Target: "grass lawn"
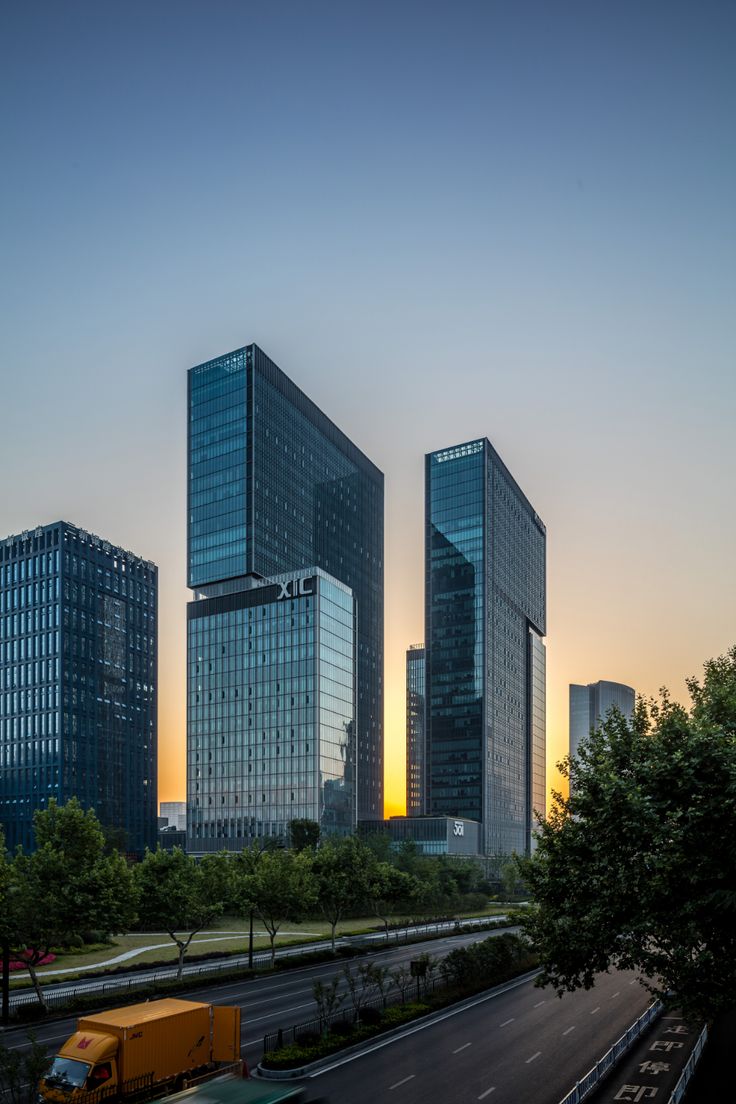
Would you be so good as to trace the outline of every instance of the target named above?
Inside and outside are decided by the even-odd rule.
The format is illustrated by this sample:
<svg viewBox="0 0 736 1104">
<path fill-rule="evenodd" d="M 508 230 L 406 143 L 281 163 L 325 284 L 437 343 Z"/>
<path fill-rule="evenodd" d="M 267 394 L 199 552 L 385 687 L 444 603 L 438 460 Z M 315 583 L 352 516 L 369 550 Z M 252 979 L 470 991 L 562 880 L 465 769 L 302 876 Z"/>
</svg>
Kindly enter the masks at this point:
<svg viewBox="0 0 736 1104">
<path fill-rule="evenodd" d="M 178 956 L 177 948 L 165 932 L 121 934 L 114 936 L 111 946 L 88 952 L 60 953 L 54 962 L 38 971 L 39 977 L 48 981 L 73 979 L 73 974 L 54 974 L 55 970 L 75 970 L 108 962 L 122 953 L 145 947 L 156 948 L 143 951 L 119 963 L 111 963 L 109 969 L 114 970 L 117 965 L 126 966 L 144 965 L 153 962 L 175 962 Z M 241 917 L 225 916 L 208 926 L 206 930 L 197 934 L 190 945 L 187 957 L 213 951 L 246 952 L 248 944 L 248 923 Z M 310 920 L 300 924 L 284 924 L 276 940 L 277 945 L 315 941 L 330 937 L 330 927 L 325 921 Z M 337 935 L 354 935 L 382 928 L 381 922 L 375 917 L 348 918 L 337 927 Z M 256 920 L 254 924 L 254 946 L 256 950 L 269 949 L 269 938 L 262 925 Z M 470 916 L 493 916 L 505 911 L 503 906 L 492 904 L 484 909 L 458 914 L 458 918 Z M 15 974 L 12 983 L 14 988 L 28 985 L 28 979 Z M 405 917 L 396 916 L 395 923 L 403 922 Z"/>
</svg>

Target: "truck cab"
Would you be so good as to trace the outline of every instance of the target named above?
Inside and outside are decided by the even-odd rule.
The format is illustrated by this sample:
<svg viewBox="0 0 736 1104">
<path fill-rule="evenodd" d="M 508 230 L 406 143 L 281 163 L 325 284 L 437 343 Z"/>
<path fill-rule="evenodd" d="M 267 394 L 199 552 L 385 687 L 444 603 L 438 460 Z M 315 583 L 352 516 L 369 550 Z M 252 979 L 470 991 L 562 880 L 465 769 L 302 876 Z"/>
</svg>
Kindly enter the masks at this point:
<svg viewBox="0 0 736 1104">
<path fill-rule="evenodd" d="M 93 1102 L 102 1097 L 116 1094 L 118 1083 L 117 1056 L 119 1041 L 113 1036 L 95 1032 L 77 1031 L 68 1039 L 55 1058 L 50 1069 L 40 1083 L 39 1088 L 41 1097 L 50 1104 L 66 1104 L 69 1100 L 84 1094 L 86 1101 Z"/>
</svg>

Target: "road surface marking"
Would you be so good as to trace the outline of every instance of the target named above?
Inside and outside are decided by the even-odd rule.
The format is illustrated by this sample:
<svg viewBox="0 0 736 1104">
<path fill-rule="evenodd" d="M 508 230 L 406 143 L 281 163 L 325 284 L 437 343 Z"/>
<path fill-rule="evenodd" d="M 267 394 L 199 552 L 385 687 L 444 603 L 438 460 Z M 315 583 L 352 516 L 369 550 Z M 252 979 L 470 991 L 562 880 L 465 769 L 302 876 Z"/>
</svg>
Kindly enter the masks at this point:
<svg viewBox="0 0 736 1104">
<path fill-rule="evenodd" d="M 590 1015 L 596 1014 L 599 1010 L 600 1012 L 600 1006 L 598 1006 L 590 1012 Z"/>
<path fill-rule="evenodd" d="M 471 1041 L 466 1043 L 452 1051 L 455 1055 L 468 1047 L 472 1045 Z"/>
<path fill-rule="evenodd" d="M 525 1064 L 529 1064 L 532 1062 L 541 1055 L 542 1051 L 538 1052 L 537 1052 L 528 1059 L 526 1060 Z"/>
<path fill-rule="evenodd" d="M 574 1030 L 575 1030 L 575 1024 L 567 1029 L 562 1033 L 564 1037 L 565 1036 L 567 1035 Z"/>
<path fill-rule="evenodd" d="M 541 1005 L 545 1003 L 545 1000 L 542 1000 L 534 1005 L 533 1007 L 536 1008 L 540 1007 Z"/>
<path fill-rule="evenodd" d="M 617 991 L 612 995 L 610 999 L 614 999 L 620 995 L 620 991 Z"/>
<path fill-rule="evenodd" d="M 412 1074 L 390 1086 L 389 1091 L 397 1088 L 403 1085 L 414 1078 L 416 1076 Z"/>
<path fill-rule="evenodd" d="M 495 1091 L 495 1087 L 490 1087 L 479 1095 L 477 1099 L 482 1100 L 494 1091 Z"/>
<path fill-rule="evenodd" d="M 514 1021 L 515 1017 L 512 1017 L 503 1022 L 498 1026 L 503 1027 L 509 1024 Z"/>
<path fill-rule="evenodd" d="M 312 1073 L 309 1078 L 316 1078 L 376 1051 L 392 1045 L 426 1029 L 487 1002 L 529 983 L 540 971 L 535 970 L 504 984 L 502 988 L 498 988 L 475 999 L 468 1000 L 446 1012 L 432 1015 L 427 1021 L 408 1028 L 391 1038 L 383 1040 L 359 1052 L 340 1059 Z"/>
<path fill-rule="evenodd" d="M 635 979 L 631 981 L 630 980 L 629 985 L 632 985 L 637 984 L 637 980 Z"/>
</svg>

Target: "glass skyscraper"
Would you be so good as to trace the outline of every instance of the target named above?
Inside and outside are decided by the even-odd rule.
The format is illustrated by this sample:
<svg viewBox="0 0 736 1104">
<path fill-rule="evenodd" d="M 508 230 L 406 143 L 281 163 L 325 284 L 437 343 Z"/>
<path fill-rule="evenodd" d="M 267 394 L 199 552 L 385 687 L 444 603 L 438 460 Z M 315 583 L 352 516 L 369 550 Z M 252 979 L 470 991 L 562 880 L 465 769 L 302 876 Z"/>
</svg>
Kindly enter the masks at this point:
<svg viewBox="0 0 736 1104">
<path fill-rule="evenodd" d="M 425 650 L 423 645 L 413 645 L 406 651 L 406 717 L 407 735 L 406 758 L 406 804 L 408 816 L 421 816 L 425 810 L 425 772 L 426 750 L 425 709 Z"/>
<path fill-rule="evenodd" d="M 636 694 L 634 689 L 627 685 L 609 681 L 603 680 L 587 685 L 569 684 L 569 724 L 570 756 L 576 756 L 581 741 L 605 719 L 611 708 L 616 707 L 630 722 L 633 718 Z"/>
<path fill-rule="evenodd" d="M 32 815 L 53 797 L 62 804 L 75 795 L 84 807 L 94 808 L 103 826 L 123 831 L 126 850 L 139 855 L 147 845 L 155 848 L 157 821 L 157 566 L 67 523 L 59 522 L 11 537 L 0 543 L 0 818 L 8 848 L 33 846 Z"/>
<path fill-rule="evenodd" d="M 301 572 L 313 565 L 351 589 L 356 605 L 356 692 L 354 725 L 358 815 L 364 819 L 380 819 L 383 814 L 383 474 L 255 344 L 192 368 L 188 377 L 188 586 L 206 595 L 214 585 L 251 576 L 266 578 Z"/>
<path fill-rule="evenodd" d="M 297 576 L 285 575 L 261 582 L 251 578 L 231 583 L 188 605 L 188 775 L 189 849 L 193 854 L 224 848 L 240 850 L 255 838 L 286 837 L 291 818 L 307 818 L 318 822 L 324 834 L 348 834 L 356 825 L 354 713 L 354 600 L 350 589 L 314 567 Z"/>
<path fill-rule="evenodd" d="M 467 817 L 482 822 L 482 850 L 487 854 L 529 853 L 535 812 L 545 812 L 545 733 L 546 531 L 544 525 L 488 440 L 484 438 L 428 454 L 425 459 L 425 620 L 427 760 L 427 813 Z"/>
</svg>

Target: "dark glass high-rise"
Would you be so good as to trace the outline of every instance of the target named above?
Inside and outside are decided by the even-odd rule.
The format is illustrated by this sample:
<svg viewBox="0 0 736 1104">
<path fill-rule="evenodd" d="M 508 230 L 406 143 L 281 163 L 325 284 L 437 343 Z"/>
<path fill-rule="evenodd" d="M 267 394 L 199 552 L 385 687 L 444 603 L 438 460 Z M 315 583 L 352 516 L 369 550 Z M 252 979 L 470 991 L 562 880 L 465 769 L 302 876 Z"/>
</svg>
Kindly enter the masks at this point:
<svg viewBox="0 0 736 1104">
<path fill-rule="evenodd" d="M 19 842 L 27 849 L 33 848 L 32 814 L 52 797 L 63 803 L 75 796 L 85 808 L 94 808 L 102 825 L 114 831 L 125 850 L 139 856 L 146 846 L 155 848 L 157 828 L 157 569 L 154 564 L 67 523 L 58 521 L 0 542 L 0 818 L 10 850 Z"/>
<path fill-rule="evenodd" d="M 188 586 L 207 597 L 214 587 L 248 576 L 270 578 L 316 566 L 351 589 L 356 604 L 356 760 L 358 817 L 379 820 L 383 814 L 383 474 L 256 345 L 249 345 L 190 369 L 188 380 Z"/>
<path fill-rule="evenodd" d="M 545 566 L 546 531 L 542 522 L 489 441 L 484 438 L 428 454 L 425 459 L 425 622 L 427 761 L 427 813 L 468 817 L 482 822 L 483 851 L 488 854 L 529 853 L 536 812 L 545 813 L 545 647 L 542 639 L 546 630 Z"/>
</svg>

